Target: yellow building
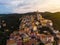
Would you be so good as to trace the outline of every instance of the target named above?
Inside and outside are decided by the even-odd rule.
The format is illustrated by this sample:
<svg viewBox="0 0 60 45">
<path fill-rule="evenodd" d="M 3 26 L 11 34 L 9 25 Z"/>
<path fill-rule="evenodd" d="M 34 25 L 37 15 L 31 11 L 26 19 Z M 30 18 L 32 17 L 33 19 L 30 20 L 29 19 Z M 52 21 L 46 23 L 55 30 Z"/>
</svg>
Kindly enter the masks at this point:
<svg viewBox="0 0 60 45">
<path fill-rule="evenodd" d="M 49 20 L 44 19 L 42 20 L 40 20 L 40 21 L 42 25 L 43 26 L 47 26 L 47 21 Z"/>
</svg>

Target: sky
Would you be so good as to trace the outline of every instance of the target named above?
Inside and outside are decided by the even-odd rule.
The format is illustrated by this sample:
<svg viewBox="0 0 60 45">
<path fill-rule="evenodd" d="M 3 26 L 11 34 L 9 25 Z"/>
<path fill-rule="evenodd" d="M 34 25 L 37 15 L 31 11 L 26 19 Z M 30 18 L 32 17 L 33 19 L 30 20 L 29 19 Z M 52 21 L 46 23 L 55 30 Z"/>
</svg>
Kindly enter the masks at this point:
<svg viewBox="0 0 60 45">
<path fill-rule="evenodd" d="M 41 12 L 46 12 L 44 11 L 53 12 L 58 12 L 59 11 L 60 13 L 60 0 L 0 0 L 0 14 L 3 13 L 1 14 L 5 13 L 3 14 L 8 13 L 24 13 L 37 11 L 37 10 Z"/>
</svg>

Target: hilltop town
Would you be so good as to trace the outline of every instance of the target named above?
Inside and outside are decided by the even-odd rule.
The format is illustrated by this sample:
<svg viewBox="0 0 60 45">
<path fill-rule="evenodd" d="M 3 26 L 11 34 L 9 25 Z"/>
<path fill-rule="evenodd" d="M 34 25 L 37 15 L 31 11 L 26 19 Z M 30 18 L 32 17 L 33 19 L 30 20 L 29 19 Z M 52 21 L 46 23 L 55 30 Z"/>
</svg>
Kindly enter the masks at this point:
<svg viewBox="0 0 60 45">
<path fill-rule="evenodd" d="M 35 15 L 26 15 L 22 16 L 19 20 L 21 21 L 19 27 L 18 31 L 16 31 L 16 30 L 11 33 L 9 39 L 7 41 L 7 45 L 12 45 L 10 44 L 15 45 L 52 45 L 57 44 L 55 45 L 60 45 L 60 32 L 55 30 L 53 26 L 53 24 L 52 20 L 46 19 L 41 16 L 43 15 L 40 15 L 37 11 L 37 14 Z"/>
<path fill-rule="evenodd" d="M 44 18 L 39 12 L 35 12 L 34 14 L 31 14 L 29 15 L 29 14 L 26 14 L 25 15 L 23 14 L 23 15 L 20 15 L 19 19 L 18 16 L 16 16 L 16 14 L 14 16 L 12 16 L 13 14 L 9 16 L 6 15 L 7 17 L 4 16 L 2 17 L 2 16 L 0 16 L 0 20 L 2 21 L 0 22 L 0 29 L 3 32 L 1 36 L 1 39 L 5 40 L 5 41 L 1 41 L 1 42 L 5 42 L 6 43 L 6 45 L 60 45 L 60 33 L 59 30 L 55 30 L 53 26 L 54 24 L 53 24 L 53 21 L 49 19 Z M 5 39 L 4 38 L 3 36 L 5 36 Z M 2 45 L 4 45 L 3 43 Z M 11 18 L 9 19 L 9 18 Z M 5 18 L 4 17 L 5 17 Z M 5 39 L 6 39 L 6 40 Z"/>
</svg>

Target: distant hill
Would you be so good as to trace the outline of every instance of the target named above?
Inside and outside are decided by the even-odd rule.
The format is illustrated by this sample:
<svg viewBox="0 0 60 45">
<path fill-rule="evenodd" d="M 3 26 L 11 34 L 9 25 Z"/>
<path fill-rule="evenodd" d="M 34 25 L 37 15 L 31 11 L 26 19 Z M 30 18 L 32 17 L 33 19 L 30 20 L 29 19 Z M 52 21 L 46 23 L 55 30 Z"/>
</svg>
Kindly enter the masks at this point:
<svg viewBox="0 0 60 45">
<path fill-rule="evenodd" d="M 49 19 L 51 19 L 53 22 L 55 30 L 56 29 L 60 30 L 60 12 L 53 13 L 47 12 L 39 12 L 39 14 L 41 14 L 44 18 Z M 20 14 L 16 14 L 18 13 L 12 14 L 0 14 L 0 16 L 5 17 L 5 18 L 10 16 L 14 16 L 18 18 L 19 18 L 24 15 L 35 15 L 37 13 L 35 12 L 28 12 L 30 13 Z"/>
</svg>

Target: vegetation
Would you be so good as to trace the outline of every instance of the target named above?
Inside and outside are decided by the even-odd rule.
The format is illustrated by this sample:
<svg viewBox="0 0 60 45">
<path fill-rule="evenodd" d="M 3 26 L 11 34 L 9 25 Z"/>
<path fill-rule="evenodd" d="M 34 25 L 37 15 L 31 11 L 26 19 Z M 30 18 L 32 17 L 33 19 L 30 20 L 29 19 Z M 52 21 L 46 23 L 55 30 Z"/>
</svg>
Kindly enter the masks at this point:
<svg viewBox="0 0 60 45">
<path fill-rule="evenodd" d="M 43 17 L 47 19 L 51 19 L 53 21 L 54 28 L 60 30 L 60 12 L 50 13 L 50 12 L 39 12 Z M 15 20 L 14 21 L 16 21 L 17 20 L 18 21 L 18 18 L 20 18 L 21 16 L 23 16 L 23 15 L 35 15 L 36 14 L 36 12 L 29 12 L 29 13 L 25 13 L 25 14 L 0 14 L 0 16 L 2 16 L 5 19 L 5 18 L 8 18 L 8 20 L 10 19 L 11 20 L 13 21 L 12 19 L 15 18 Z M 7 21 L 11 23 L 11 21 Z M 16 22 L 14 24 L 16 24 Z M 12 18 L 12 19 L 11 18 Z"/>
<path fill-rule="evenodd" d="M 7 27 L 5 29 L 8 28 L 10 32 L 4 32 L 4 30 L 3 27 L 0 29 L 0 45 L 4 45 L 6 43 L 6 40 L 8 39 L 8 36 L 9 36 L 10 32 L 13 32 L 14 30 L 17 30 L 19 26 L 20 22 L 19 19 L 21 16 L 23 16 L 23 15 L 34 15 L 37 14 L 34 12 L 34 13 L 31 13 L 31 12 L 30 13 L 26 13 L 26 14 L 0 14 L 0 16 L 2 16 L 2 19 L 0 19 L 0 22 L 1 20 L 5 20 L 7 24 Z M 41 15 L 45 18 L 48 19 L 52 20 L 54 28 L 60 30 L 60 12 L 56 12 L 56 13 L 44 12 L 42 13 L 40 12 Z M 13 29 L 11 28 L 13 26 Z M 4 33 L 3 32 L 4 32 Z"/>
<path fill-rule="evenodd" d="M 47 19 L 51 19 L 53 22 L 54 27 L 56 30 L 60 30 L 60 12 L 53 13 L 47 12 L 43 13 L 42 12 L 43 17 Z"/>
</svg>

